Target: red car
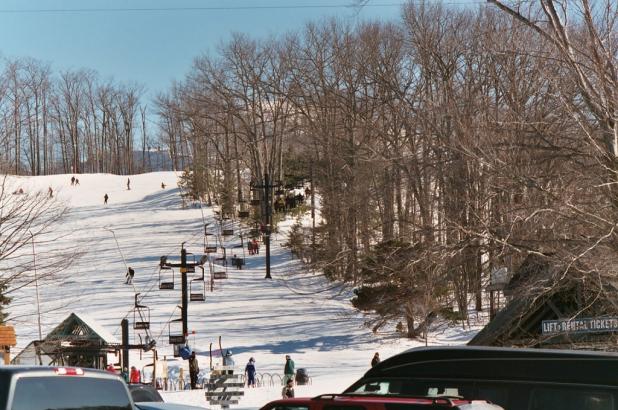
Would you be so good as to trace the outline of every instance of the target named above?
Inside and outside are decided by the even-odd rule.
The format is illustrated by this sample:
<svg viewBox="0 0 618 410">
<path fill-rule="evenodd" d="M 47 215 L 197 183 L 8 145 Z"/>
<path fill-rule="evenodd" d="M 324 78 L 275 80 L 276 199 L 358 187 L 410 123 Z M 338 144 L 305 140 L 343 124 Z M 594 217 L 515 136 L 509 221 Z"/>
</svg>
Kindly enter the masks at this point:
<svg viewBox="0 0 618 410">
<path fill-rule="evenodd" d="M 275 400 L 263 406 L 260 410 L 445 410 L 449 409 L 458 410 L 503 410 L 502 407 L 480 400 L 467 400 L 459 398 L 443 397 L 430 398 L 426 397 L 395 397 L 373 396 L 341 395 L 328 394 L 310 398 L 294 398 Z"/>
</svg>

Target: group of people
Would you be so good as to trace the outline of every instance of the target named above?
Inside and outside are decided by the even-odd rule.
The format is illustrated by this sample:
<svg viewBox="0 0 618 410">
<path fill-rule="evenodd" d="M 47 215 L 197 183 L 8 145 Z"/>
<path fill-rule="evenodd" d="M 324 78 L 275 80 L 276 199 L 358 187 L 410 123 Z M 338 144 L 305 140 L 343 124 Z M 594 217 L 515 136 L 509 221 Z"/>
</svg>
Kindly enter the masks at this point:
<svg viewBox="0 0 618 410">
<path fill-rule="evenodd" d="M 80 184 L 79 179 L 74 176 L 72 176 L 71 179 L 71 186 L 81 185 Z"/>
<path fill-rule="evenodd" d="M 282 391 L 282 397 L 294 397 L 294 386 L 295 364 L 289 355 L 285 355 L 286 361 L 284 367 L 284 387 Z M 244 369 L 244 372 L 247 388 L 256 388 L 256 367 L 254 358 L 250 357 Z M 196 389 L 197 385 L 199 370 L 199 365 L 197 360 L 195 351 L 193 351 L 189 359 L 189 366 L 191 389 Z M 227 350 L 223 357 L 222 364 L 227 367 L 235 365 L 231 350 Z M 228 369 L 223 371 L 228 371 L 231 373 Z"/>
<path fill-rule="evenodd" d="M 285 356 L 283 387 L 281 392 L 282 398 L 293 398 L 295 395 L 294 389 L 295 371 L 295 364 L 289 355 Z M 188 360 L 189 364 L 190 383 L 191 389 L 198 389 L 198 384 L 199 366 L 195 351 L 192 351 Z M 256 372 L 255 359 L 251 356 L 244 369 L 244 373 L 248 389 L 256 387 Z M 121 374 L 127 383 L 141 383 L 141 373 L 135 366 L 131 366 L 130 373 L 125 366 Z M 235 366 L 231 350 L 227 350 L 223 357 L 223 366 Z M 371 368 L 380 363 L 380 357 L 377 351 L 371 361 Z M 117 373 L 113 365 L 111 364 L 107 366 L 107 371 L 113 373 Z"/>
<path fill-rule="evenodd" d="M 248 241 L 247 246 L 249 254 L 250 255 L 255 255 L 259 254 L 259 250 L 260 246 L 256 238 L 253 239 Z"/>
<path fill-rule="evenodd" d="M 293 192 L 289 192 L 285 197 L 280 196 L 275 200 L 274 204 L 274 208 L 275 212 L 286 212 L 291 210 L 304 203 L 306 197 L 301 193 L 295 195 Z"/>
</svg>

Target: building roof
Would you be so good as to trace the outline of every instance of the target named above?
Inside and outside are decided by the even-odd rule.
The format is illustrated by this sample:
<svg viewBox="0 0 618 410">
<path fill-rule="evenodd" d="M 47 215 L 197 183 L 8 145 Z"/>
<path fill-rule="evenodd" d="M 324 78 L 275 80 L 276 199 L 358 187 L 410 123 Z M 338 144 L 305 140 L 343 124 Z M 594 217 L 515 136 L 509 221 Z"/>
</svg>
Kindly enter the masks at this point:
<svg viewBox="0 0 618 410">
<path fill-rule="evenodd" d="M 47 341 L 62 339 L 69 337 L 77 337 L 81 339 L 92 340 L 100 339 L 104 344 L 119 344 L 120 342 L 117 338 L 95 320 L 89 316 L 83 313 L 77 313 L 73 312 L 46 336 L 44 340 Z"/>
<path fill-rule="evenodd" d="M 581 317 L 605 317 L 618 315 L 618 306 L 613 302 L 618 296 L 618 287 L 611 278 L 605 278 L 596 274 L 584 274 L 574 270 L 567 270 L 552 264 L 542 256 L 531 254 L 522 263 L 505 289 L 511 297 L 510 301 L 468 344 L 474 346 L 531 346 L 569 345 L 573 347 L 581 341 L 595 339 L 595 343 L 601 343 L 605 336 L 573 335 L 542 335 L 541 326 L 543 320 L 551 320 Z"/>
</svg>

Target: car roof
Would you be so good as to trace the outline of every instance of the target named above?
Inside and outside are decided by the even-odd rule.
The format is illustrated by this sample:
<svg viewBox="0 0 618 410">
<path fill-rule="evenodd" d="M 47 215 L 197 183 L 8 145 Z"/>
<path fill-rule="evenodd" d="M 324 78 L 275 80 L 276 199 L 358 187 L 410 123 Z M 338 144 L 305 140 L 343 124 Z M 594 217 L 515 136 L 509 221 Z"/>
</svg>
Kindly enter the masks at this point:
<svg viewBox="0 0 618 410">
<path fill-rule="evenodd" d="M 313 398 L 309 397 L 291 398 L 281 399 L 270 402 L 269 404 L 275 403 L 278 405 L 298 405 L 314 403 L 317 401 L 323 401 L 361 403 L 381 403 L 404 404 L 408 404 L 429 405 L 438 404 L 444 407 L 466 405 L 473 403 L 472 401 L 460 398 L 432 397 L 403 397 L 362 395 L 338 394 L 325 394 Z"/>
<path fill-rule="evenodd" d="M 0 366 L 0 375 L 18 375 L 30 373 L 47 374 L 45 373 L 56 374 L 56 370 L 60 368 L 71 369 L 79 369 L 83 370 L 85 376 L 93 376 L 114 379 L 119 379 L 119 376 L 106 371 L 96 369 L 71 366 L 37 366 L 15 365 L 9 366 Z"/>
<path fill-rule="evenodd" d="M 518 380 L 531 381 L 604 385 L 618 385 L 618 353 L 539 349 L 501 348 L 470 346 L 450 346 L 446 347 L 427 347 L 411 349 L 383 361 L 366 372 L 363 379 L 380 379 L 389 377 L 459 379 L 475 380 L 484 379 L 514 381 Z"/>
<path fill-rule="evenodd" d="M 204 410 L 204 407 L 199 407 L 190 405 L 178 404 L 174 403 L 156 402 L 136 402 L 135 404 L 139 410 Z"/>
</svg>

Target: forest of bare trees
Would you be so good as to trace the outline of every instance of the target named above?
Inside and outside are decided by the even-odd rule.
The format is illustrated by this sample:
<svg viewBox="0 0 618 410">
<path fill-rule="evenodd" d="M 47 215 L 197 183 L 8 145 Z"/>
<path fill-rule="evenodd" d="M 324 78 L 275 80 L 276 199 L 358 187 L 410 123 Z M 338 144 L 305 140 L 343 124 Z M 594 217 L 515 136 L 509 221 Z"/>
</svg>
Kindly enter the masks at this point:
<svg viewBox="0 0 618 410">
<path fill-rule="evenodd" d="M 311 263 L 334 280 L 343 280 L 355 285 L 354 305 L 363 310 L 379 313 L 371 321 L 374 328 L 398 322 L 410 338 L 421 333 L 434 315 L 454 307 L 460 318 L 465 319 L 468 306 L 483 307 L 482 291 L 492 271 L 505 266 L 512 272 L 528 253 L 539 255 L 584 281 L 590 276 L 616 276 L 618 202 L 616 194 L 618 159 L 616 28 L 617 5 L 613 2 L 563 1 L 544 0 L 524 2 L 491 0 L 487 6 L 472 10 L 413 1 L 403 8 L 401 21 L 351 25 L 336 20 L 310 24 L 295 33 L 260 41 L 238 34 L 215 54 L 197 58 L 190 73 L 156 101 L 163 141 L 180 162 L 178 168 L 189 165 L 194 193 L 231 214 L 251 196 L 250 182 L 261 184 L 268 173 L 273 181 L 288 181 L 290 176 L 310 178 L 320 199 L 321 224 L 316 228 Z"/>
<path fill-rule="evenodd" d="M 129 174 L 151 169 L 146 152 L 154 146 L 152 139 L 147 137 L 146 106 L 141 100 L 143 92 L 139 86 L 117 84 L 112 81 L 101 81 L 96 72 L 89 70 L 70 70 L 54 73 L 48 64 L 29 58 L 2 61 L 0 65 L 0 171 L 16 174 L 43 175 L 58 173 L 82 173 L 105 172 L 120 174 Z M 141 151 L 141 155 L 134 154 Z"/>
<path fill-rule="evenodd" d="M 486 300 L 483 291 L 493 271 L 505 267 L 512 273 L 529 254 L 545 259 L 559 272 L 585 284 L 593 278 L 616 278 L 618 262 L 618 111 L 617 2 L 610 0 L 490 0 L 477 8 L 413 1 L 403 7 L 399 21 L 352 23 L 334 20 L 311 23 L 293 33 L 259 40 L 237 33 L 215 53 L 197 57 L 189 73 L 147 107 L 141 87 L 100 80 L 96 72 L 85 70 L 52 71 L 49 65 L 33 59 L 4 60 L 0 66 L 0 172 L 35 175 L 95 172 L 130 174 L 152 170 L 149 152 L 159 145 L 170 158 L 172 169 L 186 171 L 182 183 L 192 197 L 220 206 L 223 216 L 251 209 L 255 223 L 265 223 L 265 191 L 254 186 L 272 185 L 275 198 L 285 185 L 308 180 L 319 205 L 319 220 L 312 232 L 294 229 L 294 245 L 310 263 L 308 267 L 355 288 L 354 306 L 371 313 L 369 322 L 375 330 L 395 323 L 409 337 L 421 336 L 433 318 L 440 314 L 465 321 L 470 305 L 481 311 Z"/>
</svg>

